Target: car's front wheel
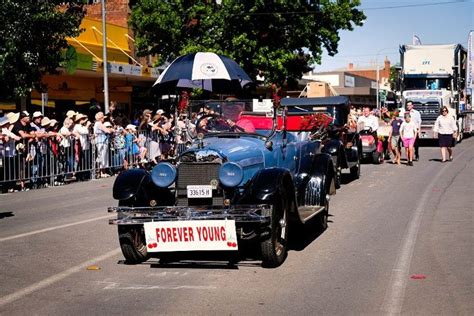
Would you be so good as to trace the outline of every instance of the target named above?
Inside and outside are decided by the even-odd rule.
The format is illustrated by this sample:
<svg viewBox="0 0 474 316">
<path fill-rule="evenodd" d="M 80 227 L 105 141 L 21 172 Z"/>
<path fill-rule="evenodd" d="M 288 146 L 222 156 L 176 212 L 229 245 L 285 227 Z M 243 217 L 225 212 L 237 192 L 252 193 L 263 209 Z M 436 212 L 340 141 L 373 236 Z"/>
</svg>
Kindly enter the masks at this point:
<svg viewBox="0 0 474 316">
<path fill-rule="evenodd" d="M 260 243 L 262 256 L 262 266 L 272 268 L 280 266 L 285 260 L 287 256 L 288 246 L 288 217 L 290 201 L 288 201 L 286 192 L 282 190 L 275 197 L 272 210 L 268 210 L 264 211 L 263 215 L 270 216 L 271 219 L 269 235 L 264 238 Z"/>
<path fill-rule="evenodd" d="M 118 227 L 119 241 L 123 255 L 124 255 L 127 264 L 137 264 L 147 261 L 148 257 L 144 233 L 142 225 L 119 225 Z"/>
<path fill-rule="evenodd" d="M 126 260 L 126 264 L 138 264 L 146 261 L 149 257 L 147 251 L 143 225 L 119 225 L 118 228 L 119 241 L 122 252 Z M 134 206 L 132 202 L 126 201 L 120 201 L 118 206 Z M 118 218 L 125 216 L 123 214 L 119 213 Z"/>
</svg>

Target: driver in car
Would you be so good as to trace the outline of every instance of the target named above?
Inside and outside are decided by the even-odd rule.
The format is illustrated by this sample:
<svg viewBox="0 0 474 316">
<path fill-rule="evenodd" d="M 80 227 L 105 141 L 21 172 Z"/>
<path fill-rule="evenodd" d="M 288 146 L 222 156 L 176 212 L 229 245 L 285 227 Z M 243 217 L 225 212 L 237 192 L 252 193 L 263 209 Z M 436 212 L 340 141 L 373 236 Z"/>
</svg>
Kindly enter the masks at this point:
<svg viewBox="0 0 474 316">
<path fill-rule="evenodd" d="M 232 127 L 235 131 L 239 132 L 252 133 L 256 133 L 256 129 L 250 119 L 240 118 L 236 121 L 238 122 L 234 122 L 228 118 L 227 122 L 231 128 Z"/>
<path fill-rule="evenodd" d="M 365 105 L 363 108 L 362 115 L 358 118 L 357 123 L 359 131 L 360 130 L 367 130 L 371 131 L 374 135 L 375 138 L 377 138 L 376 135 L 377 130 L 379 126 L 378 118 L 371 113 L 370 108 L 369 106 Z"/>
</svg>

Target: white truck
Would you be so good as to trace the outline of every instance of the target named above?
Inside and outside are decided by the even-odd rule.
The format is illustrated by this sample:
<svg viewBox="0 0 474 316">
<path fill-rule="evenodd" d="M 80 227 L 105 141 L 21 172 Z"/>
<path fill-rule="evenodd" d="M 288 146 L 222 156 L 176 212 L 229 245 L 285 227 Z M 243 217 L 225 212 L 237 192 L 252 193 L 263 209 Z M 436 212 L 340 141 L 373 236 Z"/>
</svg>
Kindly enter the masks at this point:
<svg viewBox="0 0 474 316">
<path fill-rule="evenodd" d="M 401 66 L 398 83 L 401 104 L 404 108 L 407 101 L 412 101 L 415 109 L 420 112 L 422 120 L 420 138 L 430 139 L 434 138 L 433 125 L 440 112 L 441 107 L 447 106 L 459 125 L 458 142 L 463 137 L 464 127 L 473 125 L 466 124 L 465 120 L 471 120 L 472 115 L 464 113 L 466 109 L 460 101 L 465 90 L 465 72 L 467 53 L 466 49 L 460 44 L 451 44 L 447 45 L 400 45 L 400 60 Z"/>
</svg>

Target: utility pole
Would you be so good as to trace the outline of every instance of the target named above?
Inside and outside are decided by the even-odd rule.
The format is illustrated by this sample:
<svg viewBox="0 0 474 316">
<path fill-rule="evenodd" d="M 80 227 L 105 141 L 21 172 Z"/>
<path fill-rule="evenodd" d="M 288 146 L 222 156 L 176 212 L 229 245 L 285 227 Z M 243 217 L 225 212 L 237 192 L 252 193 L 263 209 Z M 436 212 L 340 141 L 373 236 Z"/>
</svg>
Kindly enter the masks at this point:
<svg viewBox="0 0 474 316">
<path fill-rule="evenodd" d="M 107 44 L 106 21 L 106 6 L 105 4 L 106 0 L 101 0 L 102 10 L 102 26 L 103 48 L 103 66 L 104 86 L 104 91 L 103 89 L 104 96 L 104 113 L 108 113 L 109 111 L 109 100 L 108 77 L 108 73 L 107 50 Z"/>
</svg>

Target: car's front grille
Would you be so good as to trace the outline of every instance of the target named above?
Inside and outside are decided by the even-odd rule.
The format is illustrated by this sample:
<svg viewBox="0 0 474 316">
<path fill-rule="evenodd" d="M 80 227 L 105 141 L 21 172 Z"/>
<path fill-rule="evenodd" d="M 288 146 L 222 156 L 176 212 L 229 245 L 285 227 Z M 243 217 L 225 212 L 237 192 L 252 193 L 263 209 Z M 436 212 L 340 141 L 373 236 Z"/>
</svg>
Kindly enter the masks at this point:
<svg viewBox="0 0 474 316">
<path fill-rule="evenodd" d="M 218 171 L 221 164 L 217 163 L 202 163 L 194 162 L 192 163 L 183 163 L 179 164 L 177 172 L 178 172 L 176 186 L 178 202 L 178 206 L 199 205 L 222 205 L 223 202 L 222 193 L 219 189 L 214 189 L 211 198 L 187 199 L 187 185 L 211 185 L 216 186 L 218 183 Z"/>
</svg>

